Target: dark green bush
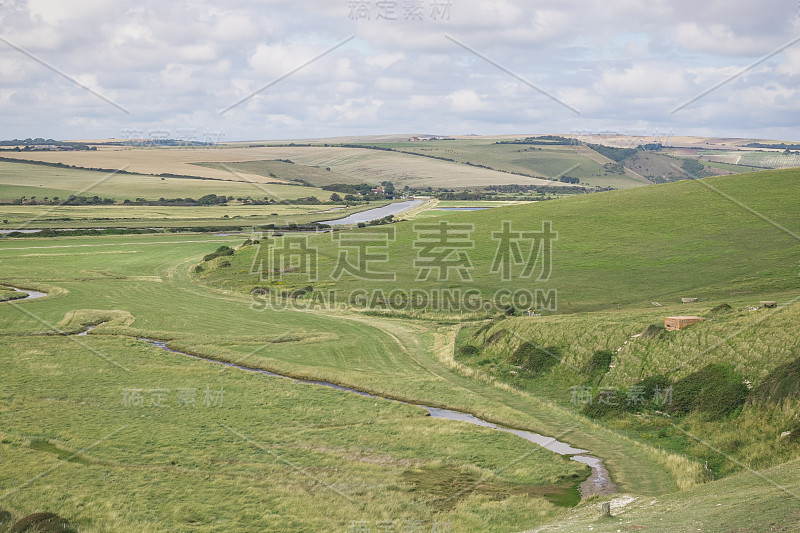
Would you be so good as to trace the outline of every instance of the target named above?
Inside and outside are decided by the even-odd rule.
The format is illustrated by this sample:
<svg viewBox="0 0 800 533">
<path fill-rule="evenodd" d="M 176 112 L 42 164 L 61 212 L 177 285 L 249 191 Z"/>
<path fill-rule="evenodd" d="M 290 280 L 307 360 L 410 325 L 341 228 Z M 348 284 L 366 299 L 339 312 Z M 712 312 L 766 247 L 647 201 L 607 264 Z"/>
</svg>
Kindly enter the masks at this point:
<svg viewBox="0 0 800 533">
<path fill-rule="evenodd" d="M 458 350 L 459 355 L 468 357 L 477 355 L 481 352 L 476 346 L 468 344 L 463 344 L 465 345 L 460 346 Z"/>
<path fill-rule="evenodd" d="M 554 347 L 540 347 L 535 344 L 530 342 L 525 342 L 511 356 L 510 362 L 521 367 L 526 370 L 536 374 L 545 372 L 561 361 L 562 357 L 559 349 Z"/>
<path fill-rule="evenodd" d="M 581 411 L 587 417 L 595 419 L 599 419 L 615 417 L 619 417 L 626 413 L 627 409 L 623 398 L 621 402 L 618 397 L 615 401 L 605 402 L 600 402 L 595 398 L 592 402 L 585 404 Z"/>
<path fill-rule="evenodd" d="M 714 420 L 722 418 L 731 414 L 744 403 L 749 392 L 742 376 L 737 373 L 730 364 L 710 364 L 703 368 L 677 381 L 674 386 L 670 411 L 675 414 L 688 414 L 694 412 L 704 413 L 707 418 Z"/>
<path fill-rule="evenodd" d="M 9 533 L 72 533 L 75 531 L 69 524 L 67 520 L 55 514 L 54 513 L 35 513 L 27 516 L 18 521 L 9 529 Z"/>
<path fill-rule="evenodd" d="M 644 339 L 662 338 L 666 334 L 667 330 L 664 326 L 656 324 L 647 326 L 641 334 L 641 338 Z"/>
<path fill-rule="evenodd" d="M 502 329 L 497 331 L 487 338 L 484 345 L 491 345 L 499 341 L 508 333 L 506 329 Z"/>
<path fill-rule="evenodd" d="M 729 304 L 725 303 L 723 303 L 716 306 L 709 311 L 713 314 L 726 312 L 731 310 L 732 308 Z"/>
<path fill-rule="evenodd" d="M 800 358 L 777 367 L 771 372 L 766 377 L 754 391 L 754 399 L 759 402 L 769 402 L 778 403 L 788 398 L 795 398 L 800 396 Z"/>
<path fill-rule="evenodd" d="M 205 255 L 202 261 L 206 262 L 210 261 L 218 257 L 225 256 L 234 256 L 234 250 L 227 246 L 220 246 L 215 252 Z"/>
<path fill-rule="evenodd" d="M 645 402 L 653 402 L 656 396 L 656 392 L 662 395 L 665 394 L 665 390 L 673 386 L 672 380 L 662 375 L 657 375 L 655 376 L 651 376 L 646 378 L 637 384 L 637 386 L 641 387 L 642 393 L 641 397 L 645 399 Z"/>
<path fill-rule="evenodd" d="M 613 355 L 612 351 L 603 350 L 599 351 L 596 351 L 582 369 L 582 373 L 588 376 L 593 381 L 601 379 L 610 369 L 610 365 L 612 361 Z"/>
</svg>

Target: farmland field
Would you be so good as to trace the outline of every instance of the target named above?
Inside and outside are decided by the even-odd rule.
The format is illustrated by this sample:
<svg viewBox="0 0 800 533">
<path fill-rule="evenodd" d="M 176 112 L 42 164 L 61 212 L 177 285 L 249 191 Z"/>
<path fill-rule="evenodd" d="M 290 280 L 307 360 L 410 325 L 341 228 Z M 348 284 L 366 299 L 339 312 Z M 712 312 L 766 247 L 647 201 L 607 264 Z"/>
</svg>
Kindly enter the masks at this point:
<svg viewBox="0 0 800 533">
<path fill-rule="evenodd" d="M 687 294 L 706 299 L 730 298 L 738 302 L 757 296 L 772 297 L 796 291 L 798 242 L 792 235 L 800 232 L 800 218 L 793 207 L 800 189 L 800 174 L 794 169 L 709 178 L 702 182 L 690 181 L 619 191 L 471 212 L 436 211 L 437 220 L 459 225 L 475 239 L 475 246 L 466 250 L 470 261 L 461 270 L 469 279 L 464 279 L 457 268 L 448 269 L 444 285 L 436 275 L 418 280 L 416 237 L 430 228 L 416 229 L 411 221 L 394 226 L 396 234 L 388 259 L 378 270 L 397 274 L 391 288 L 407 292 L 447 287 L 477 290 L 487 302 L 504 289 L 557 291 L 558 312 L 596 311 L 611 308 L 649 308 L 652 302 L 674 302 Z M 491 272 L 499 242 L 492 232 L 501 232 L 503 221 L 509 221 L 512 228 L 541 231 L 543 222 L 550 221 L 558 239 L 553 242 L 552 268 L 546 281 L 537 283 L 520 276 L 520 266 L 509 281 Z M 310 238 L 309 244 L 319 248 L 319 289 L 346 295 L 357 289 L 388 290 L 387 283 L 347 276 L 332 276 L 338 263 L 338 241 L 327 234 Z M 248 292 L 256 286 L 270 287 L 253 269 L 255 259 L 264 257 L 262 248 L 248 246 L 237 254 L 230 269 L 205 271 L 200 278 L 222 288 Z M 306 271 L 281 276 L 280 287 L 301 287 L 310 283 Z M 730 198 L 741 198 L 779 227 L 736 205 Z M 695 220 L 688 237 L 682 221 Z M 383 300 L 371 307 L 380 308 L 389 305 Z"/>
<path fill-rule="evenodd" d="M 86 152 L 39 152 L 23 153 L 5 152 L 6 157 L 60 163 L 82 167 L 112 169 L 124 168 L 129 171 L 147 174 L 169 173 L 226 180 L 267 183 L 274 182 L 284 183 L 293 179 L 309 179 L 315 186 L 338 182 L 378 184 L 383 181 L 391 181 L 400 186 L 410 185 L 417 187 L 464 187 L 523 183 L 527 184 L 555 185 L 550 181 L 511 175 L 496 171 L 399 153 L 355 148 L 315 146 L 305 147 L 267 147 L 247 148 L 223 145 L 217 148 L 171 149 L 104 149 Z M 295 164 L 291 165 L 277 161 L 288 159 Z M 282 178 L 271 177 L 271 173 Z"/>
<path fill-rule="evenodd" d="M 660 471 L 651 458 L 614 437 L 532 399 L 457 374 L 436 354 L 446 347 L 447 330 L 431 325 L 291 312 L 254 312 L 248 297 L 209 291 L 190 282 L 187 270 L 209 250 L 239 238 L 183 236 L 124 236 L 111 238 L 74 238 L 5 241 L 0 247 L 4 283 L 49 291 L 50 298 L 0 306 L 0 339 L 6 372 L 17 386 L 4 388 L 2 403 L 7 422 L 2 429 L 3 457 L 13 458 L 16 468 L 3 470 L 2 506 L 19 516 L 48 507 L 93 530 L 178 530 L 188 524 L 202 531 L 244 523 L 275 529 L 346 529 L 350 521 L 389 516 L 396 520 L 448 521 L 460 530 L 484 530 L 489 522 L 499 530 L 514 530 L 521 522 L 532 526 L 562 511 L 534 492 L 566 493 L 586 468 L 507 436 L 451 422 L 432 422 L 417 408 L 268 379 L 169 354 L 135 340 L 142 336 L 168 340 L 171 346 L 211 357 L 311 378 L 326 379 L 394 397 L 459 408 L 518 427 L 556 434 L 573 427 L 562 439 L 599 449 L 621 485 L 643 493 L 662 493 L 672 486 L 667 475 L 641 477 L 633 463 L 646 464 L 651 473 Z M 171 391 L 172 408 L 126 408 L 122 399 L 126 389 Z M 81 491 L 64 501 L 61 490 L 68 479 L 91 492 L 107 475 L 113 475 L 117 488 L 106 487 L 104 498 L 89 506 L 79 505 Z M 442 491 L 454 478 L 481 481 L 480 489 L 442 503 Z M 214 410 L 199 406 L 206 387 L 225 391 L 225 408 Z M 186 388 L 199 390 L 196 410 L 177 409 L 175 391 Z M 86 338 L 47 336 L 55 331 L 78 332 L 88 324 L 105 321 Z M 237 495 L 222 507 L 199 503 L 218 490 Z M 26 484 L 44 465 L 54 470 L 43 480 Z M 386 491 L 386 498 L 362 500 L 363 491 Z M 293 476 L 291 483 L 277 490 L 270 480 Z M 264 513 L 263 508 L 306 510 L 299 513 Z M 511 463 L 516 466 L 505 475 L 489 473 Z M 107 504 L 118 510 L 111 516 L 100 511 Z M 60 459 L 78 452 L 77 459 L 61 464 Z M 36 376 L 36 389 L 22 385 Z M 83 421 L 78 425 L 62 425 L 64 419 Z M 160 483 L 141 490 L 156 475 Z M 437 443 L 426 446 L 423 432 Z M 310 481 L 299 470 L 314 472 Z M 165 498 L 165 493 L 192 497 Z M 179 436 L 170 429 L 180 423 Z"/>
<path fill-rule="evenodd" d="M 393 143 L 374 143 L 375 146 L 414 152 L 424 155 L 449 158 L 463 164 L 468 163 L 478 164 L 501 170 L 551 178 L 558 178 L 563 175 L 579 178 L 582 182 L 594 186 L 625 188 L 640 186 L 648 182 L 632 176 L 607 171 L 602 166 L 612 161 L 585 146 L 531 146 L 512 144 L 496 144 L 496 140 L 457 140 L 453 141 L 436 141 Z"/>
<path fill-rule="evenodd" d="M 272 183 L 225 181 L 221 179 L 192 179 L 134 175 L 53 167 L 0 161 L 0 199 L 8 200 L 23 197 L 57 197 L 64 199 L 71 194 L 94 195 L 120 200 L 141 197 L 150 200 L 156 200 L 162 197 L 167 198 L 201 197 L 207 194 L 227 195 L 236 197 L 247 196 L 258 198 L 266 196 L 282 199 L 291 199 L 315 195 L 322 198 L 330 195 L 320 189 Z M 224 180 L 234 179 L 230 173 Z M 120 168 L 125 165 L 121 164 L 110 168 Z"/>
<path fill-rule="evenodd" d="M 78 228 L 123 227 L 140 228 L 151 227 L 214 226 L 239 226 L 305 224 L 324 219 L 342 216 L 374 207 L 378 204 L 347 207 L 343 205 L 279 205 L 241 205 L 190 207 L 168 206 L 127 206 L 121 205 L 101 206 L 8 206 L 2 210 L 3 222 L 0 229 L 10 231 L 18 227 L 31 228 Z"/>
</svg>

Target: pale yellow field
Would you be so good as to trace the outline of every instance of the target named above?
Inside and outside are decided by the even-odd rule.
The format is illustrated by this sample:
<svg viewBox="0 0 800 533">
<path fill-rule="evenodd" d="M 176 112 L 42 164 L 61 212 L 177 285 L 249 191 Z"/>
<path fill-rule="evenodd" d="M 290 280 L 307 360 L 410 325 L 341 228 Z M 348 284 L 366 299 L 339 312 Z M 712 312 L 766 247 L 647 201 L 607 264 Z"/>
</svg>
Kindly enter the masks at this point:
<svg viewBox="0 0 800 533">
<path fill-rule="evenodd" d="M 344 205 L 238 205 L 193 207 L 171 206 L 126 206 L 122 205 L 78 206 L 15 206 L 0 207 L 0 214 L 12 223 L 35 219 L 44 221 L 53 220 L 60 220 L 66 217 L 76 220 L 89 219 L 137 220 L 141 219 L 160 220 L 220 219 L 227 215 L 229 218 L 240 217 L 261 217 L 271 215 L 286 216 L 316 214 L 334 217 L 343 212 L 352 212 L 360 208 L 344 210 Z"/>
<path fill-rule="evenodd" d="M 535 178 L 527 178 L 501 172 L 428 158 L 398 153 L 361 149 L 334 147 L 272 147 L 252 148 L 223 146 L 215 148 L 171 148 L 131 149 L 114 147 L 85 152 L 43 152 L 9 153 L 4 155 L 21 159 L 63 163 L 75 166 L 114 169 L 124 168 L 128 171 L 149 174 L 167 173 L 241 181 L 268 183 L 282 182 L 273 178 L 193 165 L 199 162 L 230 162 L 289 159 L 299 164 L 327 168 L 350 177 L 350 182 L 362 182 L 400 181 L 414 187 L 438 187 L 500 185 L 524 183 L 532 185 L 562 186 L 566 184 Z"/>
</svg>

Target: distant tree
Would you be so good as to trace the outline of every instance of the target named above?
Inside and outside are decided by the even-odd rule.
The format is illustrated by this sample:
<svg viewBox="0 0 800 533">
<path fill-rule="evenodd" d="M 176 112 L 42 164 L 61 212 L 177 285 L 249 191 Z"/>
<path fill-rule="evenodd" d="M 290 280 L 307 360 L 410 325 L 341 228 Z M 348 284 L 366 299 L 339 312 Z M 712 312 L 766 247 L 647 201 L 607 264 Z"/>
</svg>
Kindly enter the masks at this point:
<svg viewBox="0 0 800 533">
<path fill-rule="evenodd" d="M 333 193 L 330 197 L 330 200 L 337 203 L 342 201 L 342 197 L 338 194 L 337 193 Z"/>
</svg>

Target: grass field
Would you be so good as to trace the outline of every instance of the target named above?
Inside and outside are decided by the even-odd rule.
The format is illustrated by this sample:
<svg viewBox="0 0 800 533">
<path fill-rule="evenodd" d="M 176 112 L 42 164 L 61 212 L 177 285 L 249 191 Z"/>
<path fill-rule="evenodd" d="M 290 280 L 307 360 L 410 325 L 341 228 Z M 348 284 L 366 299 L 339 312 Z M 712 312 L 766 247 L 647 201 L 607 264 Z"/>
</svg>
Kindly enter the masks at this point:
<svg viewBox="0 0 800 533">
<path fill-rule="evenodd" d="M 173 178 L 161 178 L 152 176 L 120 174 L 74 169 L 65 169 L 19 163 L 0 162 L 0 198 L 8 200 L 24 197 L 50 198 L 57 197 L 64 199 L 72 195 L 108 197 L 116 200 L 133 199 L 140 197 L 151 200 L 162 198 L 199 198 L 207 194 L 212 194 L 242 197 L 286 199 L 313 196 L 328 198 L 331 194 L 316 188 L 267 183 L 251 183 L 239 181 L 231 181 Z"/>
<path fill-rule="evenodd" d="M 752 167 L 742 165 L 726 163 L 719 162 L 709 161 L 705 159 L 701 159 L 701 160 L 705 166 L 729 171 L 733 173 L 741 173 L 759 171 L 763 170 L 762 168 Z"/>
<path fill-rule="evenodd" d="M 322 186 L 337 183 L 350 183 L 354 181 L 347 175 L 320 167 L 301 164 L 289 163 L 285 161 L 273 160 L 249 161 L 225 163 L 194 163 L 199 166 L 228 170 L 232 169 L 243 174 L 253 174 L 289 182 L 302 180 L 317 186 Z M 364 181 L 356 180 L 356 184 Z"/>
<path fill-rule="evenodd" d="M 376 143 L 375 146 L 385 147 L 433 156 L 449 158 L 463 164 L 468 162 L 487 166 L 496 169 L 551 178 L 557 178 L 563 175 L 579 178 L 584 183 L 593 186 L 620 188 L 628 188 L 644 185 L 645 181 L 629 176 L 606 171 L 602 166 L 612 161 L 585 146 L 533 146 L 509 144 L 497 144 L 495 139 L 436 141 L 391 143 Z"/>
<path fill-rule="evenodd" d="M 800 167 L 800 156 L 795 154 L 788 154 L 777 151 L 744 150 L 730 151 L 712 150 L 714 151 L 701 151 L 705 164 L 706 160 L 732 164 L 738 166 L 748 166 L 761 169 L 768 168 L 780 169 L 789 168 Z"/>
<path fill-rule="evenodd" d="M 318 247 L 319 265 L 315 287 L 321 291 L 336 290 L 345 297 L 357 290 L 394 290 L 475 289 L 485 302 L 497 300 L 497 291 L 511 289 L 557 291 L 557 312 L 566 313 L 624 308 L 650 309 L 653 301 L 668 304 L 689 296 L 707 300 L 728 299 L 737 304 L 794 295 L 798 289 L 797 260 L 800 244 L 792 234 L 800 233 L 800 218 L 793 204 L 800 191 L 800 172 L 789 170 L 736 175 L 597 194 L 475 212 L 437 211 L 437 220 L 465 226 L 475 247 L 463 249 L 471 261 L 470 280 L 462 280 L 458 270 L 447 270 L 444 284 L 434 271 L 426 280 L 417 280 L 421 269 L 414 267 L 419 248 L 413 246 L 421 230 L 414 230 L 414 220 L 392 226 L 396 232 L 387 260 L 374 265 L 376 271 L 395 275 L 392 285 L 347 274 L 334 276 L 339 259 L 338 243 L 330 234 L 311 238 L 308 244 Z M 546 282 L 521 277 L 523 265 L 515 265 L 507 282 L 491 271 L 498 245 L 491 232 L 500 232 L 504 220 L 510 222 L 512 230 L 541 231 L 543 221 L 550 221 L 559 239 L 552 244 L 552 269 Z M 202 281 L 246 293 L 256 286 L 268 286 L 253 269 L 255 259 L 262 260 L 267 246 L 246 248 L 234 257 L 232 268 L 203 272 Z M 309 272 L 300 270 L 280 275 L 273 288 L 298 287 L 309 285 Z M 543 273 L 541 261 L 533 276 Z M 746 202 L 747 210 L 734 202 Z M 420 312 L 431 306 L 422 305 Z M 280 246 L 277 241 L 267 245 Z"/>
<path fill-rule="evenodd" d="M 0 206 L 1 230 L 10 230 L 23 225 L 26 229 L 41 228 L 156 227 L 177 227 L 205 225 L 212 226 L 240 226 L 273 224 L 286 225 L 291 223 L 304 224 L 329 218 L 342 216 L 381 205 L 377 204 L 346 207 L 342 205 L 243 205 L 188 207 L 160 206 L 126 206 L 122 205 L 100 206 Z"/>
<path fill-rule="evenodd" d="M 219 246 L 242 246 L 245 236 L 172 235 L 0 239 L 0 284 L 49 292 L 48 298 L 0 303 L 0 358 L 7 378 L 0 390 L 0 507 L 16 519 L 39 510 L 66 516 L 84 531 L 350 531 L 359 525 L 377 529 L 391 522 L 396 530 L 449 524 L 450 531 L 786 530 L 796 521 L 797 439 L 785 431 L 796 427 L 797 398 L 787 397 L 781 404 L 748 401 L 725 419 L 704 418 L 701 414 L 666 416 L 653 410 L 614 418 L 587 418 L 570 395 L 575 385 L 584 384 L 586 370 L 602 350 L 611 354 L 603 374 L 592 374 L 592 386 L 621 389 L 663 373 L 679 381 L 708 363 L 725 363 L 757 390 L 777 369 L 800 358 L 800 171 L 765 171 L 464 212 L 424 211 L 407 222 L 308 237 L 298 248 L 290 248 L 295 235 L 263 237 L 235 253 L 204 261 Z M 575 485 L 589 474 L 587 468 L 513 436 L 459 422 L 431 419 L 421 407 L 261 375 L 164 351 L 136 338 L 163 339 L 173 349 L 305 379 L 329 381 L 393 399 L 455 409 L 517 429 L 528 429 L 577 446 L 603 459 L 621 493 L 611 519 L 597 520 L 599 499 L 577 504 Z M 46 215 L 94 226 L 99 218 L 145 225 L 314 217 L 329 206 L 232 206 L 211 208 L 66 208 Z M 358 172 L 410 173 L 409 180 L 442 165 L 487 172 L 459 164 L 400 154 L 427 166 L 391 167 L 392 152 L 324 147 L 263 149 L 245 171 L 280 175 L 296 165 L 322 166 L 360 179 Z M 422 232 L 415 224 L 463 224 L 470 238 L 463 248 L 469 258 L 468 280 L 456 270 L 439 280 L 435 273 L 418 280 Z M 540 231 L 547 220 L 559 237 L 552 242 L 552 268 L 523 277 L 521 260 L 510 263 L 509 280 L 494 270 L 499 232 L 506 222 L 513 231 Z M 349 272 L 333 274 L 342 265 L 340 239 L 396 233 L 385 242 L 387 255 L 359 274 L 392 273 L 396 279 L 366 279 Z M 511 291 L 548 291 L 544 317 L 507 316 L 497 311 Z M 267 264 L 261 278 L 252 267 L 270 258 L 269 249 L 304 250 L 308 244 L 319 259 L 316 279 L 302 263 Z M 528 342 L 558 354 L 562 364 L 529 372 L 510 359 Z M 634 337 L 667 315 L 699 314 L 707 320 L 680 332 Z M 471 291 L 478 294 L 480 306 L 441 310 L 435 302 L 414 303 L 415 296 Z M 274 296 L 290 292 L 297 308 L 282 311 L 251 295 L 253 287 Z M 1 215 L 16 220 L 43 215 L 36 207 L 8 206 Z M 75 184 L 94 175 L 85 171 L 63 170 Z M 749 309 L 761 300 L 778 300 L 778 310 Z M 354 305 L 353 294 L 371 294 L 365 310 Z M 281 152 L 296 163 L 260 163 Z M 132 392 L 141 391 L 143 405 L 131 405 Z M 87 336 L 66 337 L 99 323 Z M 721 311 L 711 309 L 724 301 L 734 307 Z M 699 297 L 699 303 L 680 303 L 682 297 Z"/>
<path fill-rule="evenodd" d="M 262 147 L 252 148 L 223 145 L 215 148 L 179 149 L 107 149 L 83 152 L 54 152 L 4 153 L 7 157 L 60 163 L 91 168 L 124 168 L 129 171 L 147 174 L 168 173 L 246 182 L 274 182 L 279 180 L 270 176 L 270 172 L 293 179 L 308 179 L 313 185 L 323 185 L 333 182 L 378 184 L 384 181 L 392 181 L 396 186 L 433 187 L 461 187 L 510 184 L 553 185 L 552 182 L 405 154 L 375 150 L 326 146 L 296 147 Z M 291 170 L 274 162 L 281 159 L 294 161 Z"/>
<path fill-rule="evenodd" d="M 601 428 L 535 399 L 463 375 L 452 367 L 451 327 L 342 314 L 253 311 L 248 297 L 212 291 L 191 283 L 187 271 L 202 255 L 224 243 L 235 244 L 240 238 L 164 235 L 17 240 L 0 243 L 3 283 L 51 291 L 49 298 L 0 306 L 0 352 L 13 387 L 4 387 L 0 407 L 4 414 L 2 487 L 17 487 L 44 471 L 48 474 L 1 498 L 0 506 L 18 516 L 44 509 L 55 511 L 93 530 L 210 530 L 247 525 L 274 530 L 346 530 L 351 520 L 449 520 L 457 531 L 514 530 L 527 523 L 529 528 L 563 512 L 535 492 L 562 491 L 583 468 L 508 436 L 462 424 L 430 421 L 420 409 L 265 378 L 167 353 L 134 340 L 138 336 L 166 339 L 176 348 L 305 377 L 326 379 L 399 398 L 461 409 L 517 427 L 529 428 L 587 448 L 604 458 L 619 485 L 637 493 L 660 494 L 674 489 L 674 482 L 652 454 Z M 177 409 L 130 411 L 122 408 L 123 389 L 206 388 L 225 388 L 226 407 L 220 413 L 199 408 L 187 415 Z M 109 319 L 84 339 L 34 336 L 58 330 L 73 331 Z M 481 488 L 451 505 L 452 488 L 468 486 L 474 479 Z M 82 460 L 59 463 L 58 456 L 80 451 L 108 435 L 107 439 L 79 455 Z M 104 496 L 85 504 L 81 495 L 102 485 Z M 233 495 L 221 505 L 201 503 L 222 492 Z M 315 477 L 311 481 L 276 456 L 282 457 Z M 331 485 L 357 502 L 352 504 L 324 486 Z"/>
<path fill-rule="evenodd" d="M 585 473 L 583 466 L 553 457 L 548 451 L 522 446 L 513 436 L 428 419 L 419 408 L 237 371 L 167 353 L 127 337 L 91 336 L 80 345 L 59 338 L 0 338 L 4 356 L 3 427 L 0 433 L 3 466 L 0 506 L 18 517 L 43 508 L 69 518 L 75 525 L 91 531 L 348 531 L 353 522 L 447 523 L 457 531 L 514 530 L 521 524 L 534 525 L 563 512 L 544 496 L 558 502 Z M 92 351 L 110 354 L 128 369 L 124 372 L 101 361 Z M 144 406 L 132 405 L 124 399 L 131 389 L 142 389 Z M 530 454 L 505 474 L 493 474 L 522 454 Z"/>
</svg>

